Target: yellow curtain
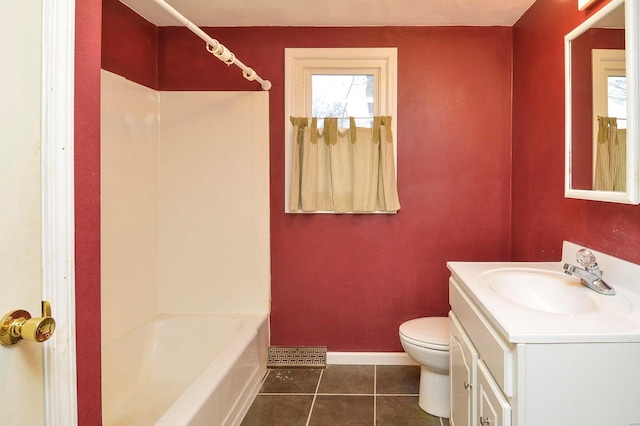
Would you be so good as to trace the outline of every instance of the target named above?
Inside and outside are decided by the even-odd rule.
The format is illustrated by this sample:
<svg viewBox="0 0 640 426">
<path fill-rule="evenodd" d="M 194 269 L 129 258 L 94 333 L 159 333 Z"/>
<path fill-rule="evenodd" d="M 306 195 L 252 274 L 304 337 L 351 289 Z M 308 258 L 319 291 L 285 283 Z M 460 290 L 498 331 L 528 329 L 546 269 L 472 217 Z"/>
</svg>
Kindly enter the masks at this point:
<svg viewBox="0 0 640 426">
<path fill-rule="evenodd" d="M 617 138 L 618 142 L 614 149 L 613 161 L 614 173 L 614 191 L 626 192 L 626 150 L 627 140 L 626 136 L 627 134 L 626 129 L 617 129 Z"/>
<path fill-rule="evenodd" d="M 400 209 L 397 190 L 391 121 L 391 117 L 374 117 L 374 128 L 357 127 L 352 117 L 349 129 L 338 129 L 338 118 L 324 118 L 324 127 L 319 129 L 316 118 L 291 117 L 294 139 L 292 156 L 289 210 L 310 212 L 315 211 L 333 211 L 337 213 L 362 212 L 395 212 Z"/>
<path fill-rule="evenodd" d="M 617 124 L 617 119 L 608 117 L 598 117 L 598 142 L 596 148 L 596 160 L 594 182 L 594 190 L 619 191 L 625 192 L 626 188 L 626 129 L 618 129 Z"/>
</svg>

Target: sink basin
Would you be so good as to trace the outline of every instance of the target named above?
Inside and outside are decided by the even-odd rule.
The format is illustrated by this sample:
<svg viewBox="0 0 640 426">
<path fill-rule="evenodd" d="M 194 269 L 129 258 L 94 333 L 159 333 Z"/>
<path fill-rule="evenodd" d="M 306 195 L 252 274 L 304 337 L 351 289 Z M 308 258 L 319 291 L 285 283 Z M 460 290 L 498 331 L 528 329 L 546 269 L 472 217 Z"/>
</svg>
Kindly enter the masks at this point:
<svg viewBox="0 0 640 426">
<path fill-rule="evenodd" d="M 578 279 L 559 272 L 520 268 L 507 268 L 486 272 L 479 280 L 496 294 L 502 298 L 519 305 L 529 308 L 545 312 L 571 315 L 595 313 L 599 308 L 595 292 L 583 286 Z"/>
</svg>

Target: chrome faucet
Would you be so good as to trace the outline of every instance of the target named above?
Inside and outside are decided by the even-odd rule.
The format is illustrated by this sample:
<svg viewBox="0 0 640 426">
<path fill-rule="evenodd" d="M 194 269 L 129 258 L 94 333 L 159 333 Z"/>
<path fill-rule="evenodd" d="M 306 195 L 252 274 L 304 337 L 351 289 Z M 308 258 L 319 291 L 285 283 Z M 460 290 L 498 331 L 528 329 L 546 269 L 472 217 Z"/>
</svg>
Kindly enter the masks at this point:
<svg viewBox="0 0 640 426">
<path fill-rule="evenodd" d="M 584 269 L 565 263 L 563 266 L 564 273 L 568 275 L 574 275 L 580 278 L 582 284 L 598 293 L 605 295 L 615 295 L 615 290 L 602 279 L 603 271 L 600 270 L 595 257 L 591 251 L 583 248 L 576 253 L 576 260 Z"/>
</svg>

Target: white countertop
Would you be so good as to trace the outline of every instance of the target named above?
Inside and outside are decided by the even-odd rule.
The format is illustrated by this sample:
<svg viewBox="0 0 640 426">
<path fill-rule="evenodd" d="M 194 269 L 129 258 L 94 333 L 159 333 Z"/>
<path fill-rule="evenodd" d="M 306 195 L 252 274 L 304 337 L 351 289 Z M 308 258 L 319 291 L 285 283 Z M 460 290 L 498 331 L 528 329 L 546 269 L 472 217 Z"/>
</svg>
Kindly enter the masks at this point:
<svg viewBox="0 0 640 426">
<path fill-rule="evenodd" d="M 507 268 L 525 268 L 531 270 L 539 270 L 562 274 L 562 262 L 448 262 L 447 265 L 456 281 L 497 330 L 511 343 L 557 343 L 580 342 L 640 342 L 640 284 L 635 282 L 640 279 L 640 266 L 632 264 L 593 251 L 603 271 L 605 281 L 614 287 L 617 295 L 611 296 L 601 295 L 586 287 L 576 289 L 594 300 L 599 308 L 594 312 L 583 314 L 562 314 L 545 312 L 515 304 L 493 291 L 482 277 L 486 277 L 493 270 Z M 564 251 L 571 251 L 575 254 L 576 245 L 565 242 Z M 562 259 L 570 259 L 567 254 Z"/>
</svg>

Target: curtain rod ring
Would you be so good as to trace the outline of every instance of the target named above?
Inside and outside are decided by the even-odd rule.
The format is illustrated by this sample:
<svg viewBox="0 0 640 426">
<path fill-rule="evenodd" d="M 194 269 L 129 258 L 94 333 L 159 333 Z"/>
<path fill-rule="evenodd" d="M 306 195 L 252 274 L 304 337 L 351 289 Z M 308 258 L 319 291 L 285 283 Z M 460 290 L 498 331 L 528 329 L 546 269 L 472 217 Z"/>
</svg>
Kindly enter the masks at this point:
<svg viewBox="0 0 640 426">
<path fill-rule="evenodd" d="M 251 68 L 249 68 L 245 71 L 243 71 L 243 74 L 244 78 L 250 81 L 256 80 L 255 79 L 257 75 L 255 71 Z"/>
<path fill-rule="evenodd" d="M 227 65 L 231 65 L 235 62 L 236 58 L 235 59 L 235 54 L 227 50 L 229 53 L 229 59 L 228 59 L 225 61 L 224 61 Z"/>
</svg>

